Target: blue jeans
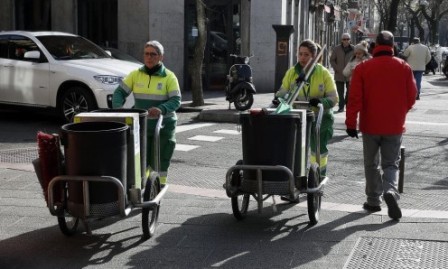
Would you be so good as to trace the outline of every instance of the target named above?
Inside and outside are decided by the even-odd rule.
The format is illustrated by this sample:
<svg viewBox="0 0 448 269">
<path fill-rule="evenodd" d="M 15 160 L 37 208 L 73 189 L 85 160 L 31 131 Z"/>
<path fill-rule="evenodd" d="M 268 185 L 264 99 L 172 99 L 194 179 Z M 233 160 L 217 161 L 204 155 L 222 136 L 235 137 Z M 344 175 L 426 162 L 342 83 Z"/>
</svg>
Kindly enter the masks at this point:
<svg viewBox="0 0 448 269">
<path fill-rule="evenodd" d="M 413 74 L 416 82 L 416 86 L 418 91 L 417 94 L 420 95 L 421 88 L 421 84 L 423 73 L 425 71 L 413 71 Z"/>
<path fill-rule="evenodd" d="M 381 196 L 386 193 L 392 193 L 396 200 L 400 198 L 398 191 L 399 163 L 401 158 L 400 151 L 402 140 L 402 135 L 371 135 L 363 133 L 362 137 L 363 143 L 364 166 L 366 181 L 366 187 L 365 191 L 367 196 L 367 203 L 372 206 L 376 206 L 381 204 Z"/>
</svg>

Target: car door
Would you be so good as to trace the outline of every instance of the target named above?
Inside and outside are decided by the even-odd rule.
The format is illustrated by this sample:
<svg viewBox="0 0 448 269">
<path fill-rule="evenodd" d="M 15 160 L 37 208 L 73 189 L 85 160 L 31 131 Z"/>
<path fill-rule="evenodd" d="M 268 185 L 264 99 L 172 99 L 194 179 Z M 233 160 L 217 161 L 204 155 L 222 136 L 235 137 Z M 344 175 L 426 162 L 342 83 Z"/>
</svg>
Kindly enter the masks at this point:
<svg viewBox="0 0 448 269">
<path fill-rule="evenodd" d="M 2 76 L 6 78 L 3 83 L 0 95 L 0 100 L 14 104 L 37 106 L 45 106 L 49 105 L 49 63 L 46 61 L 36 43 L 27 37 L 18 35 L 10 35 L 8 45 L 8 61 L 3 66 Z M 42 57 L 39 59 L 34 59 L 26 58 L 26 53 L 32 51 L 39 51 Z"/>
<path fill-rule="evenodd" d="M 9 59 L 8 52 L 8 39 L 9 41 L 8 35 L 0 35 L 0 102 L 6 101 L 7 97 L 7 90 L 11 84 L 10 79 L 10 69 L 12 68 L 11 59 Z"/>
</svg>

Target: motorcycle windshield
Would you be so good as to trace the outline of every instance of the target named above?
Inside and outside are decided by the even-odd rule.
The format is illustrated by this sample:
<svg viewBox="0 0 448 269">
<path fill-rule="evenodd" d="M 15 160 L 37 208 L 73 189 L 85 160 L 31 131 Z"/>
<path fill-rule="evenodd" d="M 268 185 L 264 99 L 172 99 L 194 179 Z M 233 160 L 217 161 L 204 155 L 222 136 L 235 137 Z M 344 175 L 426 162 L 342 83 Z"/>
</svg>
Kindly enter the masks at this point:
<svg viewBox="0 0 448 269">
<path fill-rule="evenodd" d="M 246 65 L 238 65 L 237 67 L 236 65 L 237 73 L 238 77 L 241 78 L 249 78 L 253 75 L 252 74 L 250 66 Z"/>
</svg>

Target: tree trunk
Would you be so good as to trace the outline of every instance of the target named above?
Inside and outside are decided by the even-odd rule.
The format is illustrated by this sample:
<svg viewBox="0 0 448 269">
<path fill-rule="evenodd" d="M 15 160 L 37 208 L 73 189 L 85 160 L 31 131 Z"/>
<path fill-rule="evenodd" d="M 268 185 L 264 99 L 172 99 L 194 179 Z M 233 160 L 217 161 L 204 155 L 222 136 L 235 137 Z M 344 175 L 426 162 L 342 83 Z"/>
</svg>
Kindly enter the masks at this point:
<svg viewBox="0 0 448 269">
<path fill-rule="evenodd" d="M 396 31 L 397 25 L 397 20 L 398 8 L 400 1 L 401 0 L 392 0 L 390 5 L 390 9 L 389 18 L 387 26 L 387 30 L 393 33 Z"/>
<path fill-rule="evenodd" d="M 202 79 L 202 75 L 204 54 L 207 39 L 206 35 L 205 10 L 205 3 L 201 0 L 196 0 L 197 21 L 198 35 L 194 49 L 194 53 L 193 58 L 191 69 L 191 74 L 192 86 L 191 90 L 192 94 L 192 107 L 205 105 L 204 104 Z"/>
</svg>

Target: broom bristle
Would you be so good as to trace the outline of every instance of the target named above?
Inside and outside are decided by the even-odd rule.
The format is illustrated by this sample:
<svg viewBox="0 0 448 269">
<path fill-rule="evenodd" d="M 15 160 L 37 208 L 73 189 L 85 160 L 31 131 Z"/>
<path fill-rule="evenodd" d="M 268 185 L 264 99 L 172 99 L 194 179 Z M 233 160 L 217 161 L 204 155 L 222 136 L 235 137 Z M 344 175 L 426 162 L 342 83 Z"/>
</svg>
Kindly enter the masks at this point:
<svg viewBox="0 0 448 269">
<path fill-rule="evenodd" d="M 37 134 L 38 150 L 38 154 L 40 162 L 41 175 L 42 179 L 42 186 L 46 202 L 48 202 L 48 185 L 51 180 L 56 176 L 60 174 L 59 167 L 59 163 L 61 159 L 60 150 L 59 137 L 56 135 L 49 134 L 39 131 Z M 59 192 L 55 192 L 55 201 L 59 201 L 60 197 Z"/>
</svg>

